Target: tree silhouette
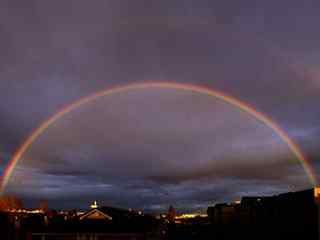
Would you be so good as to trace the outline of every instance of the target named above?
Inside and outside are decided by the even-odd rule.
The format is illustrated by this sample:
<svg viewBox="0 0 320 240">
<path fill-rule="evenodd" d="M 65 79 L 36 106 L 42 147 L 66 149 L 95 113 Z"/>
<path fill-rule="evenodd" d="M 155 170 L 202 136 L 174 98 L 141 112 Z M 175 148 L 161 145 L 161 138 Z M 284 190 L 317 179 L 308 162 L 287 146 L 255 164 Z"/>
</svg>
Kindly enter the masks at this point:
<svg viewBox="0 0 320 240">
<path fill-rule="evenodd" d="M 1 196 L 0 199 L 0 210 L 4 211 L 7 210 L 19 209 L 23 208 L 23 205 L 21 200 L 15 196 Z"/>
</svg>

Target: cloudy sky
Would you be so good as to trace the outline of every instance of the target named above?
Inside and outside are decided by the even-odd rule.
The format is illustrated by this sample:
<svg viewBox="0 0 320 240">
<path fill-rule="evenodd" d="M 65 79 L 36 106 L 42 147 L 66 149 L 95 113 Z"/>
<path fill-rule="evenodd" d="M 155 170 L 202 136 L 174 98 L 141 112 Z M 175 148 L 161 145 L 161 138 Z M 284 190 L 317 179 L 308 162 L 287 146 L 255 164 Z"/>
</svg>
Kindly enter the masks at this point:
<svg viewBox="0 0 320 240">
<path fill-rule="evenodd" d="M 38 0 L 5 0 L 0 2 L 0 160 L 2 170 L 15 150 L 32 131 L 51 115 L 67 104 L 102 89 L 134 82 L 158 80 L 188 83 L 214 88 L 240 99 L 272 117 L 302 148 L 317 173 L 319 173 L 320 125 L 320 46 L 320 34 L 317 30 L 320 2 L 315 0 L 254 1 L 164 0 L 160 1 L 142 0 L 70 0 L 60 1 Z M 215 98 L 202 94 L 174 89 L 146 88 L 100 98 L 68 114 L 53 125 L 38 138 L 21 158 L 6 189 L 6 193 L 15 193 L 30 203 L 47 198 L 51 207 L 73 207 L 86 208 L 89 202 L 96 199 L 102 204 L 156 210 L 166 209 L 170 203 L 181 209 L 201 209 L 212 203 L 237 199 L 241 196 L 272 194 L 309 188 L 311 184 L 300 163 L 288 147 L 271 129 L 249 115 Z"/>
</svg>

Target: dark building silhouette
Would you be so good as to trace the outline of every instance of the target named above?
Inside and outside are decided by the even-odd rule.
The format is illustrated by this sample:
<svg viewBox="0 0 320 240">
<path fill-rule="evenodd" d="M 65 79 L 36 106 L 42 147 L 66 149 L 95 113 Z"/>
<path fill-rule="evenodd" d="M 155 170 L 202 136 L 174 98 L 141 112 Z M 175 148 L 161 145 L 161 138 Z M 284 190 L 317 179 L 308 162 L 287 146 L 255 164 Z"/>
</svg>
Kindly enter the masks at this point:
<svg viewBox="0 0 320 240">
<path fill-rule="evenodd" d="M 214 227 L 219 227 L 220 236 L 223 240 L 223 236 L 235 235 L 242 236 L 247 239 L 318 239 L 318 207 L 315 200 L 314 188 L 302 191 L 282 194 L 275 196 L 259 197 L 243 197 L 240 203 L 236 204 L 219 204 L 213 207 L 209 207 L 207 212 L 210 220 Z M 227 231 L 231 228 L 234 230 L 232 234 Z"/>
</svg>

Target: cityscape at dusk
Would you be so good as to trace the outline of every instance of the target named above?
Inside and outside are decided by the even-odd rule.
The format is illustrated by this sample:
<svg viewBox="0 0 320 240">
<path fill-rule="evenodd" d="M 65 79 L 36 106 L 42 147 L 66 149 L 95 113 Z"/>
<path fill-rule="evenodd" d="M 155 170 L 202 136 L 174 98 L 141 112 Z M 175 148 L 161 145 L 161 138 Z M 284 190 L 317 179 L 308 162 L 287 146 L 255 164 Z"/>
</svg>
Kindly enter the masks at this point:
<svg viewBox="0 0 320 240">
<path fill-rule="evenodd" d="M 33 240 L 74 239 L 78 240 L 133 239 L 228 239 L 245 235 L 250 239 L 288 239 L 292 236 L 308 239 L 319 239 L 320 190 L 318 181 L 320 170 L 320 71 L 320 33 L 315 30 L 319 17 L 320 2 L 312 0 L 257 1 L 161 0 L 67 0 L 63 1 L 37 0 L 5 0 L 0 2 L 0 240 Z M 257 238 L 257 233 L 270 232 Z"/>
</svg>

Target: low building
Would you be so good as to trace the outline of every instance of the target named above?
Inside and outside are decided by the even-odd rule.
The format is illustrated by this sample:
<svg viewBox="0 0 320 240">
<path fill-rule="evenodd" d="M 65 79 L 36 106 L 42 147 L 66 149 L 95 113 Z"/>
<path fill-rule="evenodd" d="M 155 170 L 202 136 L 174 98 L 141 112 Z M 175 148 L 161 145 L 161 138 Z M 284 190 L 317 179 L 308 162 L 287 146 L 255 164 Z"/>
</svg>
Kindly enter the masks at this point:
<svg viewBox="0 0 320 240">
<path fill-rule="evenodd" d="M 91 210 L 85 213 L 81 216 L 79 217 L 80 221 L 91 220 L 99 220 L 112 221 L 112 217 L 109 215 L 105 213 L 98 209 L 91 209 Z"/>
<path fill-rule="evenodd" d="M 238 217 L 239 208 L 239 204 L 233 203 L 220 203 L 222 204 L 217 204 L 213 207 L 209 207 L 207 211 L 208 217 L 211 222 L 215 224 L 220 225 L 232 223 L 236 221 Z"/>
<path fill-rule="evenodd" d="M 210 220 L 213 225 L 217 225 L 225 227 L 225 232 L 233 224 L 233 229 L 238 230 L 242 237 L 269 239 L 287 239 L 291 238 L 298 239 L 318 239 L 319 217 L 320 189 L 316 188 L 306 190 L 281 194 L 273 196 L 251 196 L 242 198 L 240 204 L 219 204 L 208 208 L 208 215 Z M 258 234 L 264 232 L 264 237 Z"/>
</svg>

